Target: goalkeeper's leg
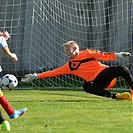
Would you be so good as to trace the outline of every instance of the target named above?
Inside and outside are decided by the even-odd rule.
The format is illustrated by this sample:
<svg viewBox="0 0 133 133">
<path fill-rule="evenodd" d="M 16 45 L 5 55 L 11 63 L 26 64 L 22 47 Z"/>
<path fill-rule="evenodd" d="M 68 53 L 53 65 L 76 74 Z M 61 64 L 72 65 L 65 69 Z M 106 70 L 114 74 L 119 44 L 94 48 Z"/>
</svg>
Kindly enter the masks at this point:
<svg viewBox="0 0 133 133">
<path fill-rule="evenodd" d="M 118 76 L 122 76 L 125 80 L 130 86 L 130 91 L 131 93 L 130 100 L 133 100 L 133 78 L 128 68 L 124 66 L 113 66 L 109 67 L 105 69 L 100 73 L 98 74 L 94 81 L 95 86 L 97 86 L 101 88 L 106 88 L 107 86 L 110 82 L 112 80 L 115 78 L 120 77 Z"/>
<path fill-rule="evenodd" d="M 104 90 L 104 89 L 97 86 L 93 85 L 93 82 L 85 82 L 83 86 L 85 92 L 92 94 L 94 94 L 99 96 L 108 97 L 109 99 L 109 97 L 113 99 L 124 99 L 122 100 L 126 99 L 129 99 L 130 97 L 130 93 L 126 92 L 119 94 L 112 93 L 106 90 Z"/>
</svg>

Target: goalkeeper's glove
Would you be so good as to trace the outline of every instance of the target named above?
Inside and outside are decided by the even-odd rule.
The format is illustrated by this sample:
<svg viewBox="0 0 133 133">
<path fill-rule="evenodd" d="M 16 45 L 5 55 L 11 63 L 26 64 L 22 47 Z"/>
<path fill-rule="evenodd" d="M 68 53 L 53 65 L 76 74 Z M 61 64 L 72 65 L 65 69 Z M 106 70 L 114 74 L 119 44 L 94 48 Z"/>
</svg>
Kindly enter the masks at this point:
<svg viewBox="0 0 133 133">
<path fill-rule="evenodd" d="M 121 53 L 116 53 L 116 56 L 119 58 L 125 58 L 126 56 L 130 56 L 132 55 L 128 52 L 119 52 Z"/>
<path fill-rule="evenodd" d="M 38 78 L 36 73 L 32 74 L 29 74 L 25 75 L 25 77 L 21 79 L 21 82 L 29 82 L 33 81 L 33 80 Z"/>
</svg>

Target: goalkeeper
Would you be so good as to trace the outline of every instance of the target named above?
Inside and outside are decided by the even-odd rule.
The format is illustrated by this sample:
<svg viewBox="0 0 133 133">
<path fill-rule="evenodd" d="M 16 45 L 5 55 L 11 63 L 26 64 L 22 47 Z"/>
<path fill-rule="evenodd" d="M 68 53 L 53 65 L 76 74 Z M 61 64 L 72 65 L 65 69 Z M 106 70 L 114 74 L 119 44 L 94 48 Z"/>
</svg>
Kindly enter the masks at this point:
<svg viewBox="0 0 133 133">
<path fill-rule="evenodd" d="M 44 72 L 36 74 L 37 73 L 32 74 L 28 74 L 20 81 L 25 82 L 29 82 L 35 79 L 39 79 L 44 78 L 56 76 L 63 74 L 72 74 L 80 77 L 84 79 L 85 81 L 84 85 L 83 86 L 84 91 L 88 93 L 98 95 L 98 96 L 109 97 L 113 99 L 129 99 L 130 97 L 130 93 L 126 92 L 119 94 L 111 93 L 111 92 L 107 90 L 107 88 L 112 87 L 115 83 L 116 79 L 121 75 L 130 86 L 132 90 L 133 88 L 133 80 L 132 76 L 127 67 L 123 66 L 110 66 L 100 63 L 99 60 L 107 61 L 108 60 L 114 60 L 118 58 L 125 58 L 126 56 L 130 56 L 132 55 L 128 52 L 122 52 L 118 53 L 114 52 L 102 52 L 98 50 L 87 48 L 86 50 L 80 51 L 79 50 L 79 46 L 77 42 L 73 41 L 66 42 L 68 43 L 63 44 L 65 53 L 70 59 L 67 63 L 60 67 L 53 70 L 51 70 Z"/>
<path fill-rule="evenodd" d="M 20 110 L 14 110 L 14 109 L 10 104 L 4 95 L 1 91 L 1 88 L 0 90 L 0 103 L 1 105 L 8 115 L 10 119 L 14 119 L 18 118 L 24 114 L 27 110 L 27 108 L 24 108 Z M 8 45 L 6 41 L 10 38 L 10 36 L 8 32 L 7 31 L 3 33 L 1 31 L 0 34 L 0 47 L 3 52 L 11 59 L 12 59 L 15 63 L 18 59 L 15 53 L 11 53 L 9 47 L 8 49 Z M 11 130 L 10 129 L 10 124 L 6 119 L 5 121 L 4 115 L 3 117 L 1 110 L 0 113 L 0 130 L 7 131 Z M 0 65 L 0 67 L 0 73 L 2 70 Z"/>
</svg>

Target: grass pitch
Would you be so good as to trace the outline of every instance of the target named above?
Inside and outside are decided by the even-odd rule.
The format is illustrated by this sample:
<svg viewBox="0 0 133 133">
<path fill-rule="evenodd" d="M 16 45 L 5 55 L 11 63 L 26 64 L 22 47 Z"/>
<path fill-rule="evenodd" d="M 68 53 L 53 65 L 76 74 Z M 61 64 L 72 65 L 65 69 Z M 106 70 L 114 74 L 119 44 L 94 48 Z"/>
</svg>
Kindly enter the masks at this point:
<svg viewBox="0 0 133 133">
<path fill-rule="evenodd" d="M 126 100 L 115 100 L 108 98 L 101 97 L 85 93 L 84 91 L 80 90 L 70 90 L 56 89 L 54 90 L 50 89 L 45 90 L 15 90 L 11 91 L 3 90 L 3 92 L 14 108 L 19 109 L 26 107 L 28 108 L 28 111 L 20 118 L 16 120 L 10 120 L 5 112 L 1 106 L 1 109 L 5 117 L 11 124 L 11 129 L 10 133 L 133 133 L 133 121 L 132 111 L 133 113 L 132 106 L 133 102 Z"/>
</svg>

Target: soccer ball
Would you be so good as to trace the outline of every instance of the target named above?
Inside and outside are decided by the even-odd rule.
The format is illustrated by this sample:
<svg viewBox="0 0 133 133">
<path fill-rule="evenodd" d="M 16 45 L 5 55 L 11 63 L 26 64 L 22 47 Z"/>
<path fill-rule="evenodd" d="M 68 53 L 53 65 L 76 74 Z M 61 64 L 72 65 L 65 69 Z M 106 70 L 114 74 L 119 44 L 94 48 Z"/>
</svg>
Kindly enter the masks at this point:
<svg viewBox="0 0 133 133">
<path fill-rule="evenodd" d="M 9 89 L 10 90 L 15 89 L 16 86 L 17 88 L 18 82 L 18 81 L 16 77 L 14 75 L 10 74 L 7 74 L 3 76 L 1 80 L 1 84 L 3 89 Z"/>
</svg>

